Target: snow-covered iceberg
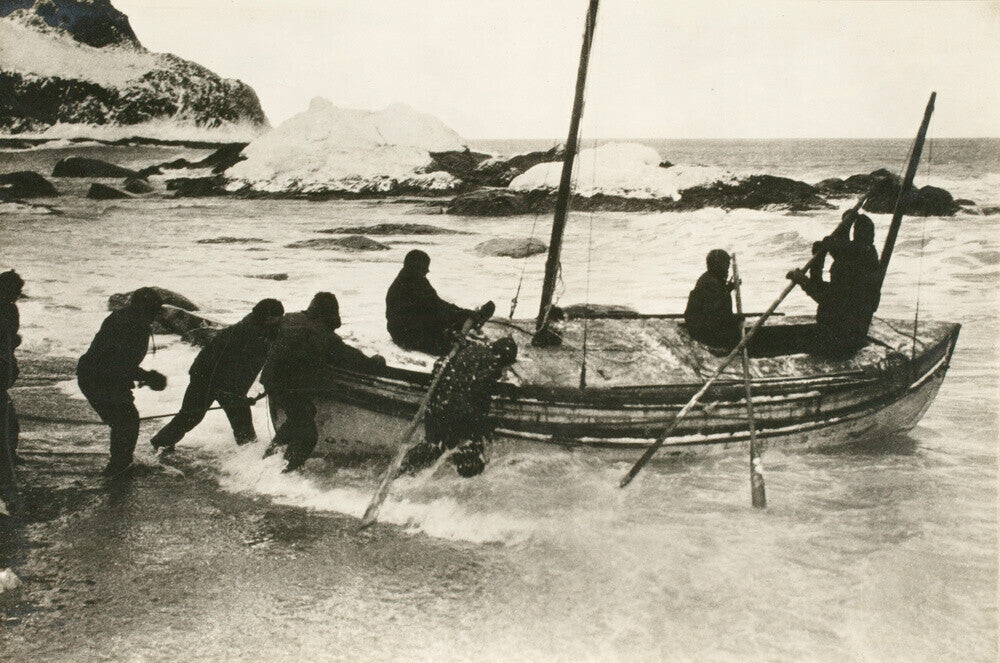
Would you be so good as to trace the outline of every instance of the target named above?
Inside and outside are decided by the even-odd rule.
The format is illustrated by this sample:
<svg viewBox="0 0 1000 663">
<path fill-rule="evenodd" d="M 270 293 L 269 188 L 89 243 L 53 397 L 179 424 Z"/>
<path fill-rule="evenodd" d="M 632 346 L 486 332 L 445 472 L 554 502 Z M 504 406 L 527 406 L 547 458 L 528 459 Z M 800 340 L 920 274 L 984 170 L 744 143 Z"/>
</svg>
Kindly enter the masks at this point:
<svg viewBox="0 0 1000 663">
<path fill-rule="evenodd" d="M 418 112 L 403 104 L 394 104 L 377 111 L 341 108 L 322 98 L 314 98 L 306 111 L 291 118 L 275 129 L 250 143 L 242 153 L 247 158 L 226 172 L 229 190 L 250 190 L 269 193 L 328 193 L 387 194 L 426 190 L 446 192 L 454 189 L 461 181 L 444 171 L 428 173 L 421 172 L 431 161 L 430 152 L 465 149 L 465 142 L 457 133 L 433 116 Z"/>
<path fill-rule="evenodd" d="M 588 198 L 598 194 L 629 198 L 678 199 L 682 190 L 700 186 L 708 186 L 716 183 L 729 184 L 736 182 L 736 176 L 720 168 L 694 165 L 675 165 L 665 168 L 660 166 L 662 159 L 655 149 L 644 145 L 632 143 L 608 143 L 598 147 L 581 150 L 574 164 L 574 193 Z M 562 161 L 537 164 L 517 177 L 509 185 L 509 189 L 521 191 L 557 188 L 562 168 Z"/>
</svg>

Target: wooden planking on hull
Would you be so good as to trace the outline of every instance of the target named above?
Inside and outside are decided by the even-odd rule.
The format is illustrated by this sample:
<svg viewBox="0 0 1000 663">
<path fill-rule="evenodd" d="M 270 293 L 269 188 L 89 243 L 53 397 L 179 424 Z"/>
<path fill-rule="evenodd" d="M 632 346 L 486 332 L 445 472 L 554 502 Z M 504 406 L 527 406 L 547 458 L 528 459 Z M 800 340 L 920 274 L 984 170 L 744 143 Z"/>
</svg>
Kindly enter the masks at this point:
<svg viewBox="0 0 1000 663">
<path fill-rule="evenodd" d="M 754 380 L 754 401 L 762 440 L 772 440 L 806 435 L 816 441 L 844 434 L 862 434 L 866 431 L 887 432 L 906 430 L 914 425 L 933 399 L 948 367 L 960 327 L 948 324 L 927 326 L 937 333 L 917 338 L 923 347 L 913 359 L 895 352 L 897 359 L 865 370 L 831 375 L 771 377 Z M 501 431 L 507 437 L 566 447 L 643 448 L 668 424 L 697 384 L 663 385 L 657 392 L 645 387 L 644 398 L 631 403 L 621 397 L 629 388 L 577 391 L 578 399 L 543 400 L 518 396 L 516 389 L 498 399 L 495 405 Z M 406 426 L 426 386 L 423 374 L 411 382 L 400 377 L 404 372 L 390 371 L 389 378 L 340 372 L 331 377 L 331 391 L 318 400 L 323 435 L 341 445 L 379 448 Z M 680 427 L 668 447 L 738 443 L 746 439 L 745 403 L 739 385 L 722 383 L 707 404 Z M 911 415 L 886 415 L 895 412 L 916 413 Z M 659 394 L 659 402 L 650 397 Z"/>
</svg>

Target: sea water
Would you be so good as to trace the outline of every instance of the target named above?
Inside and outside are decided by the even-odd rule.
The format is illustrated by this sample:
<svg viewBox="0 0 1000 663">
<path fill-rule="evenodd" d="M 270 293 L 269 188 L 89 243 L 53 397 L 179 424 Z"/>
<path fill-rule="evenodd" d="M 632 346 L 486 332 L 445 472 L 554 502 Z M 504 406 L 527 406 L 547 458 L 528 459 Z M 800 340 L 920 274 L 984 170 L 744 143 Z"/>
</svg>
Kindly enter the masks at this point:
<svg viewBox="0 0 1000 663">
<path fill-rule="evenodd" d="M 349 526 L 364 509 L 380 465 L 340 467 L 318 458 L 300 475 L 281 475 L 279 459 L 259 459 L 271 431 L 262 406 L 255 413 L 261 444 L 237 450 L 223 416 L 213 413 L 181 443 L 179 453 L 212 477 L 215 489 L 285 505 L 302 530 L 249 581 L 242 568 L 218 560 L 219 586 L 158 611 L 152 627 L 114 636 L 140 658 L 172 657 L 357 659 L 377 652 L 391 658 L 451 660 L 995 660 L 997 655 L 997 507 L 1000 216 L 994 211 L 904 220 L 878 315 L 912 321 L 915 317 L 963 323 L 954 360 L 935 403 L 910 435 L 818 450 L 769 450 L 764 457 L 768 510 L 751 510 L 746 449 L 654 460 L 625 491 L 616 486 L 629 464 L 583 453 L 541 452 L 494 458 L 481 477 L 461 481 L 448 466 L 397 482 L 376 535 L 359 540 Z M 77 357 L 103 320 L 109 294 L 155 284 L 187 295 L 212 319 L 233 323 L 262 297 L 277 297 L 290 311 L 303 309 L 316 290 L 331 290 L 340 298 L 344 337 L 371 352 L 385 347 L 383 296 L 407 251 L 419 247 L 433 257 L 429 277 L 443 297 L 470 308 L 492 298 L 505 316 L 516 294 L 518 317 L 536 312 L 545 256 L 519 260 L 479 256 L 475 245 L 494 237 L 534 237 L 548 242 L 549 217 L 465 218 L 441 214 L 444 203 L 363 201 L 256 201 L 218 198 L 87 201 L 84 182 L 55 180 L 65 195 L 51 203 L 62 213 L 6 208 L 0 216 L 3 268 L 16 267 L 28 283 L 21 313 L 25 352 Z M 561 303 L 619 303 L 646 312 L 680 312 L 711 248 L 732 250 L 739 258 L 746 310 L 764 310 L 782 288 L 786 270 L 804 263 L 812 243 L 835 226 L 841 210 L 802 213 L 707 209 L 669 214 L 573 213 L 568 224 L 557 296 Z M 812 182 L 885 168 L 899 172 L 909 141 L 815 141 L 646 141 L 672 162 L 721 166 L 741 174 L 765 172 Z M 930 144 L 916 183 L 942 186 L 984 208 L 1000 206 L 1000 140 L 937 140 Z M 57 159 L 76 153 L 135 166 L 206 152 L 160 147 L 76 146 L 0 152 L 0 171 L 31 169 L 47 174 Z M 365 253 L 287 247 L 326 228 L 379 223 L 425 223 L 458 232 L 447 235 L 373 237 L 389 248 Z M 142 415 L 175 411 L 195 349 L 162 335 L 144 365 L 169 375 L 165 393 L 136 392 Z M 552 147 L 541 140 L 473 145 L 496 153 Z M 815 305 L 795 291 L 780 310 L 809 313 Z M 889 215 L 873 215 L 881 242 Z M 140 435 L 140 458 L 149 459 L 148 434 Z M 198 243 L 221 237 L 242 238 L 240 243 Z M 57 387 L 77 397 L 75 384 Z M 260 277 L 287 273 L 287 281 Z"/>
</svg>

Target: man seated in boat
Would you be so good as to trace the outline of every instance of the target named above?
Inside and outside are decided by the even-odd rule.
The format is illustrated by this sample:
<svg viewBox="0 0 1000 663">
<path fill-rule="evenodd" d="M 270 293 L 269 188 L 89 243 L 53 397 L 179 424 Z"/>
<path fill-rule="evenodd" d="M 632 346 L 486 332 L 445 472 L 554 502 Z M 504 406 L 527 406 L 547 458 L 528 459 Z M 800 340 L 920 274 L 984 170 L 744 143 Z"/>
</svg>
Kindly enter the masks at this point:
<svg viewBox="0 0 1000 663">
<path fill-rule="evenodd" d="M 728 278 L 731 260 L 729 254 L 721 249 L 714 249 L 707 254 L 706 259 L 707 271 L 701 275 L 690 293 L 684 315 L 685 326 L 692 337 L 696 340 L 722 352 L 728 352 L 739 342 L 741 334 L 740 330 L 741 320 L 733 311 L 731 293 L 735 286 Z"/>
<path fill-rule="evenodd" d="M 265 457 L 271 455 L 284 445 L 284 457 L 287 462 L 284 472 L 291 472 L 302 466 L 310 456 L 318 441 L 318 433 L 315 421 L 316 409 L 313 398 L 329 388 L 324 380 L 330 368 L 348 368 L 366 371 L 378 371 L 385 367 L 385 359 L 378 355 L 369 357 L 344 342 L 335 331 L 341 324 L 338 301 L 331 292 L 318 292 L 314 297 L 306 310 L 285 315 L 261 371 L 260 381 L 274 404 L 283 411 L 285 418 L 277 430 Z"/>
<path fill-rule="evenodd" d="M 434 373 L 440 373 L 440 380 L 429 402 L 424 421 L 426 439 L 409 450 L 402 465 L 403 471 L 414 472 L 430 466 L 446 452 L 453 451 L 450 459 L 461 477 L 471 477 L 482 473 L 485 467 L 485 445 L 492 437 L 497 422 L 489 414 L 492 399 L 504 370 L 516 361 L 517 345 L 507 336 L 487 346 L 477 342 L 468 343 L 448 362 L 439 358 Z"/>
<path fill-rule="evenodd" d="M 814 354 L 835 358 L 848 356 L 867 344 L 867 336 L 871 321 L 880 299 L 879 284 L 879 257 L 874 245 L 874 224 L 869 217 L 849 208 L 844 215 L 845 223 L 833 233 L 814 245 L 815 258 L 808 274 L 799 269 L 788 273 L 788 278 L 796 283 L 817 303 L 816 320 L 809 350 Z M 833 259 L 829 271 L 829 282 L 823 279 L 824 262 L 828 253 Z M 853 226 L 853 237 L 849 239 L 848 234 Z"/>
<path fill-rule="evenodd" d="M 428 254 L 420 250 L 412 250 L 405 257 L 403 267 L 386 293 L 386 312 L 387 328 L 394 342 L 402 348 L 440 356 L 448 353 L 455 341 L 455 334 L 475 312 L 483 321 L 491 316 L 495 308 L 490 301 L 477 312 L 459 307 L 440 298 L 427 278 L 430 262 Z"/>
</svg>

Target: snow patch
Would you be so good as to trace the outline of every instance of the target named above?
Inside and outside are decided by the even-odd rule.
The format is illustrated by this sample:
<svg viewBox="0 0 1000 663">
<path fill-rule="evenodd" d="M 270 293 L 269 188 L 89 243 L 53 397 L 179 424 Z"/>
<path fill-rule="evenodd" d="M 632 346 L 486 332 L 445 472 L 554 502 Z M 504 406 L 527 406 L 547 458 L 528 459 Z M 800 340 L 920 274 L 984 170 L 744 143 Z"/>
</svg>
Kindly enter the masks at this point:
<svg viewBox="0 0 1000 663">
<path fill-rule="evenodd" d="M 266 126 L 245 122 L 236 123 L 222 122 L 216 127 L 197 126 L 190 118 L 181 115 L 133 124 L 120 125 L 112 124 L 98 125 L 79 123 L 56 123 L 42 131 L 17 133 L 6 137 L 18 139 L 59 139 L 32 149 L 46 149 L 56 147 L 77 147 L 101 144 L 97 143 L 70 141 L 83 138 L 99 141 L 119 141 L 138 137 L 166 141 L 212 142 L 217 143 L 250 142 L 267 130 Z"/>
<path fill-rule="evenodd" d="M 67 34 L 55 29 L 40 29 L 19 24 L 3 18 L 0 22 L 0 70 L 9 71 L 42 77 L 74 78 L 93 82 L 106 87 L 121 87 L 129 81 L 142 76 L 154 69 L 162 66 L 159 55 L 143 50 L 113 46 L 95 48 L 76 41 Z"/>
<path fill-rule="evenodd" d="M 242 153 L 248 158 L 227 171 L 232 191 L 246 186 L 267 192 L 373 191 L 386 192 L 402 187 L 444 191 L 454 187 L 458 181 L 451 175 L 441 172 L 423 174 L 416 171 L 430 162 L 430 151 L 458 150 L 464 148 L 464 141 L 458 134 L 431 115 L 420 113 L 402 104 L 395 104 L 378 111 L 341 108 L 322 98 L 315 98 L 307 111 L 293 117 L 275 129 L 252 142 Z"/>
<path fill-rule="evenodd" d="M 665 198 L 678 199 L 680 191 L 694 186 L 709 185 L 717 182 L 735 183 L 736 175 L 717 167 L 690 165 L 675 165 L 668 168 L 659 167 L 662 159 L 655 149 L 644 145 L 632 143 L 608 143 L 595 148 L 583 149 L 574 163 L 574 193 L 587 197 L 599 194 L 638 198 Z M 509 188 L 516 190 L 552 189 L 559 183 L 562 161 L 537 164 L 511 182 Z"/>
</svg>

